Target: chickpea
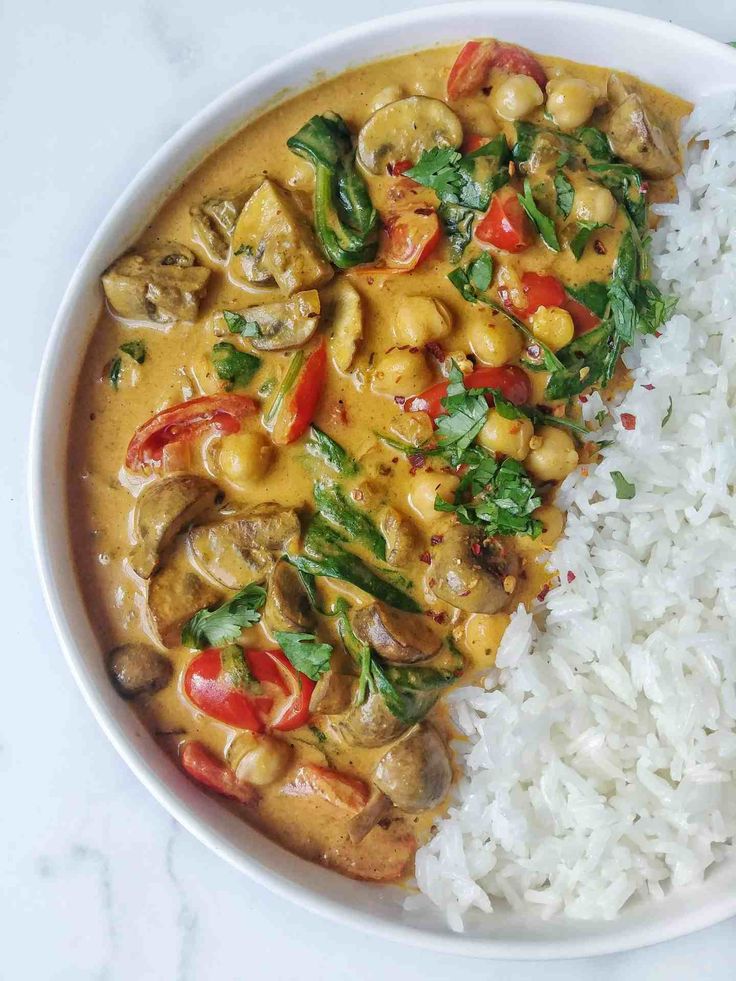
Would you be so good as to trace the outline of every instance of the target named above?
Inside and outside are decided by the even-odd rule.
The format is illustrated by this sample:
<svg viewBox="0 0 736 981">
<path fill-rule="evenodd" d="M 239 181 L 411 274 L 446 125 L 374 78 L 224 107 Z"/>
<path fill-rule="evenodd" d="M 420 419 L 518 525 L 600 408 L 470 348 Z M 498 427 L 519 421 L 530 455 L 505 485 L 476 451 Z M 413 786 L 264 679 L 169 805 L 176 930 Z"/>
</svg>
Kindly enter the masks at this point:
<svg viewBox="0 0 736 981">
<path fill-rule="evenodd" d="M 250 433 L 246 432 L 224 436 L 222 440 L 219 455 L 219 466 L 224 473 L 233 483 L 241 484 L 257 480 L 264 476 L 273 464 L 274 456 L 274 446 L 263 433 L 257 432 Z"/>
<path fill-rule="evenodd" d="M 480 665 L 487 666 L 494 661 L 500 641 L 509 622 L 509 617 L 505 614 L 471 614 L 465 623 L 453 632 L 453 637 L 463 650 Z"/>
<path fill-rule="evenodd" d="M 550 377 L 550 373 L 546 371 L 534 371 L 526 369 L 525 372 L 530 383 L 531 389 L 529 404 L 533 405 L 544 404 L 550 404 L 550 400 L 546 398 L 545 394 L 547 385 Z"/>
<path fill-rule="evenodd" d="M 529 320 L 534 336 L 553 351 L 557 351 L 567 345 L 574 338 L 574 325 L 571 315 L 564 309 L 555 306 L 547 307 L 541 306 L 530 316 Z"/>
<path fill-rule="evenodd" d="M 562 534 L 564 528 L 565 520 L 563 512 L 553 505 L 542 505 L 533 512 L 532 517 L 542 522 L 542 531 L 535 541 L 547 548 L 551 548 L 556 542 Z"/>
<path fill-rule="evenodd" d="M 534 433 L 533 423 L 528 418 L 506 419 L 493 408 L 489 413 L 487 420 L 478 436 L 478 443 L 491 452 L 500 453 L 519 461 L 524 461 L 529 451 L 529 442 Z"/>
<path fill-rule="evenodd" d="M 451 332 L 452 320 L 450 312 L 443 302 L 432 297 L 422 296 L 404 297 L 399 303 L 394 328 L 394 336 L 398 344 L 404 344 L 421 347 L 429 342 L 439 340 L 447 336 Z"/>
<path fill-rule="evenodd" d="M 617 205 L 612 193 L 606 188 L 587 181 L 583 187 L 576 189 L 573 207 L 573 216 L 576 220 L 604 224 L 612 224 L 616 215 Z"/>
<path fill-rule="evenodd" d="M 491 105 L 499 117 L 505 120 L 512 121 L 523 118 L 543 104 L 544 96 L 539 86 L 530 76 L 523 75 L 513 75 L 494 87 L 491 96 Z"/>
<path fill-rule="evenodd" d="M 525 461 L 526 470 L 539 481 L 561 481 L 578 466 L 579 458 L 573 440 L 569 434 L 563 430 L 552 426 L 542 426 L 532 443 Z"/>
<path fill-rule="evenodd" d="M 448 501 L 452 499 L 459 482 L 459 478 L 453 474 L 421 471 L 414 476 L 408 499 L 409 505 L 420 518 L 426 522 L 434 521 L 440 516 L 434 507 L 435 497 L 438 496 Z"/>
<path fill-rule="evenodd" d="M 378 363 L 374 371 L 371 384 L 374 391 L 380 394 L 393 395 L 411 395 L 420 392 L 429 386 L 433 380 L 433 373 L 423 353 L 396 349 L 383 356 Z"/>
<path fill-rule="evenodd" d="M 399 415 L 389 428 L 391 433 L 402 441 L 417 447 L 426 442 L 433 436 L 434 428 L 430 416 L 425 412 L 406 412 Z"/>
<path fill-rule="evenodd" d="M 268 735 L 258 736 L 255 747 L 246 750 L 235 766 L 236 779 L 258 786 L 263 786 L 273 782 L 283 775 L 289 765 L 292 753 L 292 747 L 284 741 Z"/>
<path fill-rule="evenodd" d="M 486 318 L 479 317 L 472 321 L 467 330 L 468 342 L 473 353 L 481 363 L 493 366 L 500 366 L 517 359 L 523 350 L 523 339 L 520 334 L 506 318 L 497 322 L 490 321 Z"/>
<path fill-rule="evenodd" d="M 547 96 L 546 109 L 552 117 L 555 124 L 562 130 L 572 130 L 586 123 L 590 117 L 597 103 L 599 96 L 598 90 L 588 82 L 583 79 L 572 77 L 550 80 L 547 85 Z"/>
</svg>

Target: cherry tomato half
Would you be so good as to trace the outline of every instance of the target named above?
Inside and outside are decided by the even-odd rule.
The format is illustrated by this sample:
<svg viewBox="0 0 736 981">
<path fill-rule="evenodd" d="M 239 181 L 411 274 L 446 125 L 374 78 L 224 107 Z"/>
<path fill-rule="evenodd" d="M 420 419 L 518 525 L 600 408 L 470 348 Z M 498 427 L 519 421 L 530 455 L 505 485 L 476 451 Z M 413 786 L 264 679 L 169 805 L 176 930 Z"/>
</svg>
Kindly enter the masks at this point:
<svg viewBox="0 0 736 981">
<path fill-rule="evenodd" d="M 189 700 L 205 714 L 226 724 L 259 733 L 264 731 L 265 727 L 262 716 L 272 708 L 273 699 L 264 695 L 247 692 L 229 675 L 223 662 L 223 651 L 217 648 L 210 648 L 195 656 L 188 666 L 184 678 L 184 691 Z M 245 656 L 245 652 L 238 648 L 239 655 Z"/>
<path fill-rule="evenodd" d="M 514 253 L 520 252 L 532 245 L 534 238 L 532 225 L 518 200 L 517 192 L 510 187 L 506 187 L 493 195 L 489 209 L 476 227 L 476 237 L 481 241 L 492 245 L 502 250 Z"/>
<path fill-rule="evenodd" d="M 272 438 L 277 445 L 286 445 L 295 441 L 304 433 L 312 421 L 321 395 L 324 389 L 327 370 L 327 356 L 325 343 L 323 339 L 318 346 L 309 356 L 303 366 L 293 387 L 286 397 L 273 429 Z"/>
<path fill-rule="evenodd" d="M 512 303 L 507 291 L 500 291 L 504 304 L 521 317 L 529 317 L 542 306 L 548 307 L 552 306 L 563 307 L 567 299 L 567 295 L 560 281 L 555 276 L 542 275 L 532 272 L 525 272 L 521 279 L 522 291 L 525 297 L 526 302 L 523 307 L 516 306 Z"/>
<path fill-rule="evenodd" d="M 257 799 L 258 795 L 254 787 L 247 783 L 238 781 L 232 769 L 216 757 L 200 743 L 195 741 L 187 741 L 180 752 L 180 760 L 183 768 L 190 777 L 214 792 L 233 798 L 247 804 L 253 803 Z"/>
<path fill-rule="evenodd" d="M 256 412 L 256 403 L 250 397 L 234 394 L 223 394 L 196 398 L 165 409 L 151 418 L 136 430 L 127 448 L 126 465 L 129 469 L 138 470 L 148 465 L 161 462 L 165 446 L 177 442 L 190 442 L 213 430 L 225 435 L 236 433 L 240 430 L 243 418 Z"/>
<path fill-rule="evenodd" d="M 385 222 L 385 247 L 382 251 L 382 257 L 387 267 L 398 271 L 407 272 L 412 270 L 428 257 L 436 247 L 440 239 L 440 224 L 435 208 L 419 204 L 415 207 L 402 209 L 388 216 Z"/>
<path fill-rule="evenodd" d="M 596 328 L 601 322 L 599 317 L 586 306 L 570 296 L 566 296 L 564 303 L 560 304 L 568 311 L 572 318 L 575 328 L 576 335 L 580 335 Z"/>
<path fill-rule="evenodd" d="M 490 71 L 495 67 L 512 74 L 524 74 L 533 78 L 543 90 L 547 82 L 546 73 L 536 58 L 528 52 L 516 46 L 495 41 L 469 41 L 464 45 L 450 71 L 447 82 L 448 99 L 454 100 L 475 93 L 486 85 Z"/>
<path fill-rule="evenodd" d="M 268 728 L 279 731 L 290 731 L 306 724 L 310 716 L 310 701 L 316 683 L 302 673 L 296 670 L 280 649 L 272 649 L 260 652 L 247 651 L 249 662 L 256 677 L 263 681 L 269 680 L 264 673 L 258 674 L 265 670 L 264 659 L 269 659 L 272 665 L 266 670 L 278 673 L 279 677 L 277 684 L 287 696 L 285 704 L 269 722 Z M 260 662 L 253 659 L 254 652 L 258 654 Z"/>
<path fill-rule="evenodd" d="M 527 404 L 531 396 L 531 387 L 528 377 L 521 368 L 511 365 L 498 367 L 484 367 L 475 369 L 464 377 L 465 388 L 494 388 L 499 390 L 504 397 L 516 405 Z M 403 407 L 408 412 L 427 412 L 433 420 L 447 410 L 442 406 L 441 400 L 447 396 L 448 382 L 444 381 L 436 384 L 422 393 L 406 400 Z M 487 398 L 490 405 L 494 404 L 492 395 L 488 393 Z"/>
</svg>

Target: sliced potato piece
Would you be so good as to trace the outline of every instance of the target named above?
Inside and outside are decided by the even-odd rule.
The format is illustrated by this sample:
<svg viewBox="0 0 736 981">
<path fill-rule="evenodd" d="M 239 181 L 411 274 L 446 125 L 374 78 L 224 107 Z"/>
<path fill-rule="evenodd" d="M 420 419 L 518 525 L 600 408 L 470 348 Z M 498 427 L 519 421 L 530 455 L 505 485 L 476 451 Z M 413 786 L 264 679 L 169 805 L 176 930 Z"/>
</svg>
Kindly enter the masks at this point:
<svg viewBox="0 0 736 981">
<path fill-rule="evenodd" d="M 346 279 L 338 278 L 322 294 L 322 319 L 326 327 L 330 354 L 338 370 L 345 372 L 350 371 L 363 334 L 363 324 L 362 301 L 359 293 Z"/>
<path fill-rule="evenodd" d="M 232 237 L 232 248 L 228 269 L 231 280 L 242 285 L 275 281 L 279 288 L 287 295 L 321 286 L 332 278 L 333 269 L 321 252 L 309 223 L 291 196 L 272 181 L 266 179 L 247 201 L 241 212 Z"/>
<path fill-rule="evenodd" d="M 249 340 L 256 350 L 265 351 L 282 350 L 302 346 L 310 340 L 319 325 L 321 308 L 319 293 L 315 289 L 298 293 L 284 302 L 264 304 L 239 311 L 247 320 L 257 322 L 260 332 Z"/>
<path fill-rule="evenodd" d="M 179 646 L 181 637 L 181 626 L 200 610 L 220 602 L 223 597 L 223 593 L 196 574 L 189 561 L 185 543 L 181 543 L 174 548 L 164 563 L 153 575 L 149 581 L 148 598 L 148 607 L 151 619 L 164 645 L 170 647 Z"/>
<path fill-rule="evenodd" d="M 124 319 L 168 323 L 178 320 L 193 321 L 197 318 L 200 301 L 205 292 L 211 272 L 207 268 L 197 265 L 194 254 L 186 247 L 174 242 L 166 242 L 138 253 L 129 253 L 117 259 L 102 276 L 102 285 L 109 303 L 115 313 Z"/>
<path fill-rule="evenodd" d="M 389 164 L 405 160 L 416 162 L 423 151 L 436 146 L 459 148 L 463 137 L 462 126 L 456 114 L 442 101 L 424 96 L 412 96 L 387 104 L 372 114 L 360 130 L 358 138 L 358 157 L 363 166 L 373 174 L 385 174 Z"/>
<path fill-rule="evenodd" d="M 157 480 L 144 489 L 136 503 L 134 524 L 137 543 L 129 559 L 131 566 L 138 575 L 145 579 L 149 578 L 159 564 L 160 554 L 183 528 L 215 503 L 219 488 L 213 481 L 189 473 Z"/>
</svg>

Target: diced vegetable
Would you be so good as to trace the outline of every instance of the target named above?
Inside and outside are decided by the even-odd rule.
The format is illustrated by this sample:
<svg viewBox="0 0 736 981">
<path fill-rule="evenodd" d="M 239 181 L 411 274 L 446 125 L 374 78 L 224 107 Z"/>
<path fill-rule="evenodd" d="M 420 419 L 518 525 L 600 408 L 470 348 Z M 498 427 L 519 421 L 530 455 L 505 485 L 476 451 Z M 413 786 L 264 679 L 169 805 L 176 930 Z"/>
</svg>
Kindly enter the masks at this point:
<svg viewBox="0 0 736 981">
<path fill-rule="evenodd" d="M 282 793 L 288 796 L 307 796 L 315 794 L 334 806 L 351 814 L 356 814 L 367 804 L 370 790 L 364 781 L 315 764 L 307 764 L 299 769 L 293 781 L 283 789 Z"/>
<path fill-rule="evenodd" d="M 247 783 L 239 781 L 232 770 L 224 763 L 219 760 L 200 743 L 195 741 L 187 741 L 181 751 L 180 758 L 183 769 L 192 779 L 219 794 L 236 799 L 245 804 L 252 804 L 259 798 L 254 787 Z"/>
<path fill-rule="evenodd" d="M 493 195 L 489 210 L 476 227 L 476 236 L 479 241 L 488 243 L 502 250 L 514 253 L 523 251 L 534 243 L 532 225 L 519 200 L 518 194 L 512 188 L 505 188 Z"/>
<path fill-rule="evenodd" d="M 290 380 L 289 388 L 276 395 L 275 405 L 281 395 L 281 402 L 278 408 L 272 433 L 272 438 L 277 445 L 286 445 L 295 441 L 306 431 L 313 419 L 316 408 L 324 388 L 327 367 L 326 362 L 326 346 L 323 339 L 314 351 L 309 355 L 301 368 L 297 370 L 296 377 L 290 381 L 291 369 L 284 380 Z"/>
</svg>

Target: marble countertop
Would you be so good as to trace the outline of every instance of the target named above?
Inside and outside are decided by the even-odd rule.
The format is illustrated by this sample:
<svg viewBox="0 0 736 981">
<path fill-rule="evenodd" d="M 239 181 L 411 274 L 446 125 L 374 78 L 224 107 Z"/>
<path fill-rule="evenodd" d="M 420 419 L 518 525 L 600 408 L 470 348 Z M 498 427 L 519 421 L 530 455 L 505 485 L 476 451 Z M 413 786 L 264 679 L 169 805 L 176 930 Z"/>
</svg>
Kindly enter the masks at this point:
<svg viewBox="0 0 736 981">
<path fill-rule="evenodd" d="M 85 0 L 25 0 L 2 5 L 0 127 L 5 136 L 0 163 L 4 232 L 0 246 L 4 306 L 0 345 L 0 384 L 5 450 L 0 462 L 0 519 L 4 556 L 0 578 L 4 626 L 3 683 L 0 687 L 0 938 L 0 978 L 14 981 L 43 979 L 148 981 L 227 979 L 407 978 L 573 981 L 628 978 L 682 981 L 698 976 L 719 981 L 732 978 L 736 920 L 656 948 L 590 961 L 535 964 L 479 962 L 406 948 L 337 927 L 271 895 L 223 863 L 174 823 L 134 778 L 101 733 L 78 693 L 59 651 L 42 602 L 30 551 L 25 496 L 25 466 L 30 406 L 41 350 L 65 285 L 89 238 L 121 190 L 161 143 L 196 111 L 250 70 L 307 41 L 370 14 L 390 13 L 397 4 L 376 0 L 363 9 L 337 0 L 289 0 L 209 6 L 190 0 L 129 0 L 112 6 Z M 736 37 L 736 11 L 731 0 L 618 0 L 618 5 L 673 20 L 727 41 Z M 422 0 L 400 0 L 398 7 L 422 7 Z"/>
</svg>

